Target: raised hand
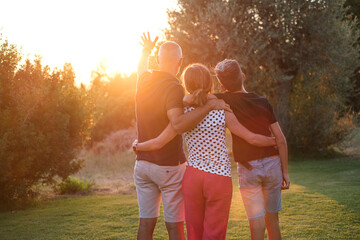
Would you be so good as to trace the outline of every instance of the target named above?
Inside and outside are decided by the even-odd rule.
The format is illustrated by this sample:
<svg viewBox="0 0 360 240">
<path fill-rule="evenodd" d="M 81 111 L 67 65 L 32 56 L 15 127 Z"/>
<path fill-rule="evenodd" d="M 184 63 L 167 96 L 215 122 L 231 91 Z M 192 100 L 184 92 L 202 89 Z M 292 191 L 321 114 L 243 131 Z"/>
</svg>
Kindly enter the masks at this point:
<svg viewBox="0 0 360 240">
<path fill-rule="evenodd" d="M 144 49 L 147 49 L 151 51 L 155 46 L 155 45 L 158 40 L 158 36 L 155 37 L 154 41 L 151 40 L 149 32 L 146 33 L 148 34 L 144 33 L 143 32 L 143 36 L 141 36 L 142 42 L 139 43 L 143 46 Z"/>
<path fill-rule="evenodd" d="M 144 33 L 143 34 L 142 38 L 141 36 L 142 42 L 139 43 L 143 46 L 142 54 L 140 60 L 138 64 L 137 72 L 139 77 L 148 70 L 148 58 L 152 50 L 155 46 L 156 42 L 158 41 L 158 37 L 155 37 L 154 41 L 151 40 L 149 32 L 146 33 L 148 34 Z"/>
</svg>

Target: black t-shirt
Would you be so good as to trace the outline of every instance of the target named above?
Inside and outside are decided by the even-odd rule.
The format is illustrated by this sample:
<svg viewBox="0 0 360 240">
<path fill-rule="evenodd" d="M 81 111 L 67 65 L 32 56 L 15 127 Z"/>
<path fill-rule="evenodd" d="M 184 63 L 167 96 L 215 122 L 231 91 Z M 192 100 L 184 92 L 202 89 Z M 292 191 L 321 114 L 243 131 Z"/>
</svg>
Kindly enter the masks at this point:
<svg viewBox="0 0 360 240">
<path fill-rule="evenodd" d="M 255 133 L 267 136 L 271 136 L 270 125 L 277 122 L 273 112 L 273 109 L 267 99 L 254 93 L 239 93 L 226 92 L 215 94 L 217 98 L 222 99 L 230 106 L 238 120 L 245 127 L 252 132 Z M 247 163 L 248 161 L 260 159 L 278 154 L 278 150 L 273 147 L 258 147 L 250 144 L 241 138 L 233 134 L 232 135 L 234 160 L 242 163 L 246 166 L 250 166 Z"/>
<path fill-rule="evenodd" d="M 174 108 L 179 108 L 183 109 L 183 105 L 184 89 L 177 78 L 167 72 L 153 71 L 152 73 L 148 72 L 142 74 L 138 80 L 136 96 L 136 112 L 138 136 L 139 142 L 143 142 L 156 137 L 166 128 L 169 122 L 167 111 Z M 183 141 L 181 135 L 178 135 L 168 143 L 161 149 L 156 151 L 138 152 L 137 156 L 137 160 L 143 160 L 151 162 L 161 166 L 173 166 L 187 161 L 183 149 Z"/>
</svg>

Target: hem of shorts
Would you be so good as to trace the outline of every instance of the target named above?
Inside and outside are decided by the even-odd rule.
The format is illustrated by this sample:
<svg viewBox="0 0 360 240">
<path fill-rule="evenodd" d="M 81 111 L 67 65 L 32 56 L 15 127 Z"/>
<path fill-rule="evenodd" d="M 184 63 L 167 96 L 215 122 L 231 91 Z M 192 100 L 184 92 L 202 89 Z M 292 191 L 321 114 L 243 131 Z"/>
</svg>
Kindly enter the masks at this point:
<svg viewBox="0 0 360 240">
<path fill-rule="evenodd" d="M 253 217 L 248 217 L 248 220 L 251 221 L 257 220 L 265 217 L 265 214 L 262 214 L 264 215 Z"/>
<path fill-rule="evenodd" d="M 282 210 L 282 206 L 280 209 L 272 211 L 266 211 L 266 213 L 270 213 L 271 214 L 280 212 Z"/>
<path fill-rule="evenodd" d="M 164 219 L 165 222 L 172 223 L 184 222 L 185 220 L 185 218 L 183 218 L 179 220 L 172 220 Z"/>
<path fill-rule="evenodd" d="M 263 218 L 265 216 L 265 212 L 264 214 L 260 216 L 261 215 L 254 217 L 248 217 L 248 219 L 249 221 L 256 220 Z M 266 213 L 270 213 L 271 214 L 280 212 L 282 210 L 282 206 L 280 209 L 273 211 L 266 211 Z"/>
<path fill-rule="evenodd" d="M 156 218 L 160 217 L 160 215 L 153 217 L 155 216 L 141 216 L 140 214 L 139 218 Z"/>
</svg>

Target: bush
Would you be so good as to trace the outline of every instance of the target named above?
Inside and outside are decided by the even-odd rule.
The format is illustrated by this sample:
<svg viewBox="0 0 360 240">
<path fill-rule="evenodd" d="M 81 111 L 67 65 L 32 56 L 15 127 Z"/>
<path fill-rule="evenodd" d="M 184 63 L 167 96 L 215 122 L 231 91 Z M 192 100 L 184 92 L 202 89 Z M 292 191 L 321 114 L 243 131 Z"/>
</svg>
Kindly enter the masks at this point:
<svg viewBox="0 0 360 240">
<path fill-rule="evenodd" d="M 81 169 L 82 160 L 75 159 L 78 151 L 88 137 L 90 118 L 86 100 L 87 94 L 85 88 L 77 88 L 74 84 L 75 74 L 70 64 L 65 64 L 63 69 L 50 71 L 49 67 L 42 65 L 39 58 L 32 62 L 27 60 L 24 64 L 20 64 L 20 52 L 6 41 L 0 45 L 0 190 L 0 202 L 11 202 L 32 197 L 32 186 L 41 183 L 54 183 L 54 179 L 57 175 L 63 179 Z"/>
<path fill-rule="evenodd" d="M 68 194 L 85 193 L 89 192 L 91 187 L 95 185 L 95 182 L 83 181 L 77 178 L 69 176 L 63 181 L 59 183 L 58 182 L 57 189 L 60 194 Z"/>
<path fill-rule="evenodd" d="M 322 78 L 316 75 L 317 81 L 306 82 L 302 77 L 296 80 L 290 99 L 290 121 L 289 142 L 292 149 L 306 153 L 321 151 L 332 145 L 341 141 L 355 127 L 352 114 L 346 113 L 340 114 L 343 102 L 335 92 L 334 94 L 328 84 L 324 83 Z"/>
</svg>

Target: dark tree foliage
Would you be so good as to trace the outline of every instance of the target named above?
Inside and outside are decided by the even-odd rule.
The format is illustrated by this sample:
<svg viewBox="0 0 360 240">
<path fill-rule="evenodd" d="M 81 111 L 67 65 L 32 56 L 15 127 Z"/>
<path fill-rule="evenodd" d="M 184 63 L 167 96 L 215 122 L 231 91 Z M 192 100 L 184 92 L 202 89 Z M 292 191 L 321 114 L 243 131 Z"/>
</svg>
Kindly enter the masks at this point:
<svg viewBox="0 0 360 240">
<path fill-rule="evenodd" d="M 63 69 L 51 71 L 48 66 L 42 66 L 39 58 L 33 62 L 26 60 L 24 64 L 20 64 L 21 54 L 14 45 L 0 39 L 1 44 L 0 49 L 0 190 L 0 202 L 8 202 L 15 199 L 21 199 L 29 197 L 32 193 L 31 188 L 38 183 L 52 183 L 55 176 L 65 178 L 78 170 L 81 166 L 81 161 L 76 159 L 77 151 L 88 137 L 90 111 L 86 110 L 87 96 L 84 88 L 75 88 L 74 83 L 75 75 L 71 64 L 65 64 Z"/>
<path fill-rule="evenodd" d="M 346 14 L 351 14 L 353 19 L 357 18 L 358 19 L 360 18 L 360 1 L 356 0 L 346 0 L 344 3 L 344 7 L 347 8 Z M 360 23 L 358 20 L 357 23 L 357 24 L 359 28 Z"/>
<path fill-rule="evenodd" d="M 358 67 L 354 73 L 354 77 L 353 75 L 352 80 L 354 82 L 354 86 L 350 91 L 349 103 L 353 110 L 358 113 L 360 114 L 360 64 L 358 64 Z M 347 7 L 347 11 L 346 13 L 352 17 L 352 19 L 356 21 L 356 27 L 359 32 L 360 30 L 360 1 L 358 0 L 346 0 L 344 4 L 345 7 Z M 360 38 L 359 36 L 357 43 L 358 46 L 360 46 Z M 360 59 L 356 62 L 360 63 Z"/>
<path fill-rule="evenodd" d="M 343 1 L 253 0 L 178 0 L 179 8 L 168 12 L 170 27 L 166 32 L 168 38 L 177 41 L 183 48 L 185 65 L 194 62 L 200 62 L 213 66 L 219 61 L 225 58 L 233 58 L 239 61 L 247 75 L 247 90 L 255 91 L 269 98 L 273 104 L 279 121 L 289 140 L 292 147 L 304 151 L 314 151 L 328 146 L 340 140 L 351 127 L 351 117 L 347 113 L 348 109 L 345 104 L 346 100 L 353 85 L 350 78 L 357 66 L 356 61 L 359 56 L 359 49 L 354 45 L 359 35 L 354 30 L 355 24 L 349 19 L 344 19 L 345 11 L 342 7 Z"/>
</svg>

